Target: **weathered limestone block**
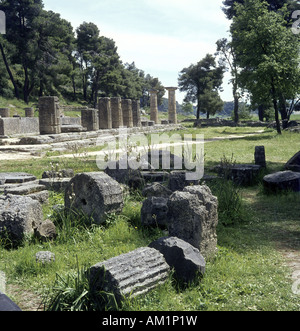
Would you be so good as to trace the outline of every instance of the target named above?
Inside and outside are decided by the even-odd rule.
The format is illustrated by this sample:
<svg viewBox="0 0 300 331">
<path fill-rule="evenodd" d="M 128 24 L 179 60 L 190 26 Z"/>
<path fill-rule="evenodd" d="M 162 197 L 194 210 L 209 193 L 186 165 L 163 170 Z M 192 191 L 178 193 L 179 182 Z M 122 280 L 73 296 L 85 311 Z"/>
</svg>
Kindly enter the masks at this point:
<svg viewBox="0 0 300 331">
<path fill-rule="evenodd" d="M 155 226 L 153 227 L 162 226 L 167 226 L 168 222 L 168 200 L 167 198 L 159 197 L 151 197 L 147 199 L 146 199 L 143 203 L 141 211 L 141 221 L 142 225 L 149 226 Z"/>
<path fill-rule="evenodd" d="M 13 173 L 8 172 L 6 173 L 0 173 L 0 177 L 5 179 L 5 183 L 7 184 L 11 184 L 24 183 L 35 181 L 37 178 L 33 175 L 27 173 L 19 172 L 11 172 Z"/>
<path fill-rule="evenodd" d="M 168 90 L 169 96 L 169 104 L 168 108 L 169 118 L 169 123 L 173 124 L 177 124 L 177 115 L 176 98 L 176 93 L 177 87 L 167 87 L 166 89 Z"/>
<path fill-rule="evenodd" d="M 3 234 L 7 235 L 14 241 L 19 241 L 23 239 L 24 235 L 33 234 L 43 220 L 43 215 L 42 208 L 39 202 L 32 199 L 28 197 L 7 195 L 8 196 L 0 196 L 0 235 Z"/>
<path fill-rule="evenodd" d="M 60 114 L 59 99 L 56 97 L 43 97 L 39 98 L 39 118 L 40 134 L 60 134 L 61 132 L 61 121 L 60 117 L 61 113 Z"/>
<path fill-rule="evenodd" d="M 168 201 L 168 217 L 169 235 L 182 239 L 198 249 L 205 258 L 214 256 L 217 250 L 217 235 L 216 230 L 218 223 L 218 199 L 212 195 L 210 189 L 206 186 L 192 186 L 190 187 L 186 187 L 183 192 L 177 191 L 172 194 Z"/>
<path fill-rule="evenodd" d="M 64 191 L 67 187 L 68 186 L 71 179 L 72 178 L 44 178 L 40 180 L 39 179 L 39 184 L 44 186 L 48 189 L 47 190 L 58 192 Z"/>
<path fill-rule="evenodd" d="M 81 125 L 89 131 L 98 131 L 99 129 L 99 119 L 98 110 L 96 109 L 89 108 L 87 109 L 82 109 L 81 112 Z"/>
<path fill-rule="evenodd" d="M 127 254 L 121 255 L 104 262 L 97 264 L 90 268 L 90 281 L 92 288 L 96 291 L 103 291 L 114 294 L 117 300 L 119 301 L 124 297 L 130 296 L 135 297 L 146 293 L 153 289 L 160 284 L 164 283 L 167 279 L 169 275 L 170 269 L 163 256 L 157 249 L 149 248 L 140 248 Z"/>
<path fill-rule="evenodd" d="M 174 170 L 176 171 L 171 171 L 168 182 L 168 187 L 171 191 L 175 192 L 176 191 L 181 191 L 186 187 L 190 185 L 197 185 L 199 184 L 199 180 L 192 180 L 194 181 L 188 180 L 186 178 L 186 171 L 179 171 Z"/>
<path fill-rule="evenodd" d="M 41 263 L 43 264 L 55 262 L 55 254 L 49 251 L 41 251 L 37 253 L 36 254 L 36 261 L 37 263 Z"/>
<path fill-rule="evenodd" d="M 154 248 L 161 252 L 169 265 L 169 266 L 175 270 L 175 275 L 180 279 L 186 282 L 192 282 L 198 274 L 205 274 L 206 263 L 204 257 L 201 255 L 199 250 L 188 243 L 178 238 L 174 237 L 165 237 L 151 243 L 148 247 Z"/>
<path fill-rule="evenodd" d="M 79 210 L 84 212 L 88 216 L 93 218 L 95 223 L 98 224 L 105 222 L 107 212 L 108 213 L 114 213 L 122 211 L 123 205 L 123 197 L 122 188 L 119 183 L 103 172 L 96 172 L 94 173 L 84 173 L 76 175 L 69 183 L 65 191 L 65 206 L 67 210 Z"/>
<path fill-rule="evenodd" d="M 300 192 L 300 173 L 291 171 L 282 171 L 284 172 L 279 172 L 265 176 L 263 180 L 264 186 L 265 188 L 271 192 L 286 191 L 288 190 L 296 192 Z"/>
<path fill-rule="evenodd" d="M 123 116 L 122 107 L 121 98 L 117 97 L 115 98 L 111 98 L 111 102 L 112 120 L 112 128 L 116 128 L 117 129 L 121 127 L 123 127 Z"/>
<path fill-rule="evenodd" d="M 35 113 L 34 108 L 30 107 L 26 108 L 24 108 L 25 112 L 25 117 L 32 118 L 33 118 Z"/>
<path fill-rule="evenodd" d="M 288 170 L 296 172 L 300 172 L 300 151 L 294 155 L 287 163 L 285 166 L 285 169 Z"/>
<path fill-rule="evenodd" d="M 155 124 L 159 124 L 158 107 L 158 102 L 157 97 L 158 91 L 156 90 L 151 90 L 149 91 L 150 95 L 150 105 L 151 113 L 150 118 L 152 123 Z M 148 122 L 148 126 L 149 125 L 150 123 Z"/>
<path fill-rule="evenodd" d="M 136 127 L 141 127 L 141 116 L 140 105 L 140 101 L 138 100 L 132 100 L 132 104 L 133 122 L 133 126 Z"/>
<path fill-rule="evenodd" d="M 154 197 L 158 197 L 169 198 L 169 197 L 173 192 L 170 190 L 165 186 L 160 183 L 156 183 L 149 184 L 144 188 L 142 193 L 143 195 L 144 196 L 148 198 Z"/>
<path fill-rule="evenodd" d="M 98 106 L 99 112 L 99 128 L 102 129 L 112 129 L 112 115 L 111 102 L 110 98 L 99 98 Z"/>
<path fill-rule="evenodd" d="M 255 164 L 260 166 L 264 168 L 266 168 L 266 162 L 265 147 L 263 146 L 256 146 L 255 149 Z"/>
<path fill-rule="evenodd" d="M 260 165 L 246 164 L 233 164 L 235 165 L 226 166 L 228 165 L 222 166 L 218 166 L 215 168 L 219 175 L 223 176 L 227 179 L 231 180 L 238 185 L 248 186 L 253 184 L 258 176 L 262 168 Z"/>
<path fill-rule="evenodd" d="M 5 118 L 9 118 L 10 116 L 10 112 L 9 108 L 0 108 L 0 117 Z"/>
<path fill-rule="evenodd" d="M 9 187 L 5 188 L 4 192 L 7 196 L 7 194 L 16 195 L 26 195 L 35 193 L 43 191 L 47 188 L 46 187 L 35 182 L 33 183 L 25 183 L 21 185 L 18 185 L 13 187 Z"/>
<path fill-rule="evenodd" d="M 123 121 L 123 125 L 128 128 L 132 128 L 133 126 L 133 118 L 132 105 L 132 101 L 129 99 L 123 99 L 122 102 Z"/>
<path fill-rule="evenodd" d="M 35 232 L 35 236 L 39 239 L 45 242 L 49 240 L 50 241 L 55 240 L 57 237 L 56 227 L 52 221 L 48 219 L 41 223 Z"/>
</svg>

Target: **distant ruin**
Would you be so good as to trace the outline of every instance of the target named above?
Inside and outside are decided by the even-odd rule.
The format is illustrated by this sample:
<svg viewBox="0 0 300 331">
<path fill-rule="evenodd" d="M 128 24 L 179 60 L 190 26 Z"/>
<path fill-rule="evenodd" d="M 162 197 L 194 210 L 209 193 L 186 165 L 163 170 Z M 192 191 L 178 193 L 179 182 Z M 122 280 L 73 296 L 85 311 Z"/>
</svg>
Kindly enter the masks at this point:
<svg viewBox="0 0 300 331">
<path fill-rule="evenodd" d="M 95 131 L 116 129 L 124 127 L 131 128 L 140 128 L 151 127 L 157 125 L 177 124 L 176 103 L 175 88 L 166 88 L 169 92 L 169 120 L 165 120 L 159 121 L 157 95 L 158 91 L 154 90 L 150 90 L 150 107 L 151 111 L 150 120 L 141 117 L 140 100 L 122 99 L 118 97 L 110 98 L 99 98 L 97 109 L 85 107 L 78 109 L 82 113 L 77 117 L 70 117 L 64 116 L 63 107 L 60 106 L 58 97 L 53 96 L 41 97 L 39 99 L 37 112 L 39 117 L 35 116 L 35 108 L 24 108 L 25 113 L 25 117 L 15 116 L 11 117 L 10 108 L 0 108 L 0 137 L 16 136 L 21 135 L 54 135 L 63 133 L 82 132 L 91 132 Z"/>
</svg>

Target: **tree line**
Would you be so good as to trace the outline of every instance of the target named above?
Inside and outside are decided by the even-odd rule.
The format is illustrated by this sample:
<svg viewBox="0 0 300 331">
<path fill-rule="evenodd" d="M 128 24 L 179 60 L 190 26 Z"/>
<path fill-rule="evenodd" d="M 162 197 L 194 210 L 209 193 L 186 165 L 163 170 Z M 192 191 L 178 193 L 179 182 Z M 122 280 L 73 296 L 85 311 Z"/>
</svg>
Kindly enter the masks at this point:
<svg viewBox="0 0 300 331">
<path fill-rule="evenodd" d="M 123 63 L 120 58 L 117 47 L 114 40 L 100 35 L 100 31 L 96 24 L 89 22 L 83 22 L 75 31 L 71 24 L 57 13 L 45 10 L 42 0 L 0 0 L 0 9 L 6 14 L 6 35 L 0 35 L 0 77 L 0 95 L 10 98 L 22 99 L 27 103 L 33 98 L 45 95 L 56 95 L 72 101 L 84 101 L 95 106 L 99 97 L 114 97 L 118 96 L 130 99 L 141 99 L 142 106 L 146 106 L 149 101 L 149 89 L 155 89 L 159 91 L 158 98 L 160 104 L 164 94 L 164 89 L 159 79 L 152 76 L 137 68 L 134 63 Z"/>
<path fill-rule="evenodd" d="M 237 124 L 239 120 L 239 106 L 243 96 L 248 95 L 250 99 L 252 109 L 258 109 L 260 120 L 264 119 L 271 108 L 273 109 L 278 133 L 281 133 L 280 115 L 284 129 L 293 112 L 300 104 L 300 27 L 295 27 L 295 22 L 292 18 L 295 11 L 300 9 L 299 0 L 223 0 L 223 10 L 227 18 L 232 21 L 230 31 L 231 39 L 222 38 L 216 42 L 217 50 L 216 54 L 207 54 L 205 58 L 181 71 L 179 77 L 179 86 L 181 91 L 186 92 L 185 102 L 197 102 L 197 116 L 199 120 L 200 112 L 206 113 L 208 117 L 223 109 L 223 103 L 219 94 L 222 89 L 222 82 L 225 71 L 230 71 L 234 103 L 234 119 Z"/>
</svg>

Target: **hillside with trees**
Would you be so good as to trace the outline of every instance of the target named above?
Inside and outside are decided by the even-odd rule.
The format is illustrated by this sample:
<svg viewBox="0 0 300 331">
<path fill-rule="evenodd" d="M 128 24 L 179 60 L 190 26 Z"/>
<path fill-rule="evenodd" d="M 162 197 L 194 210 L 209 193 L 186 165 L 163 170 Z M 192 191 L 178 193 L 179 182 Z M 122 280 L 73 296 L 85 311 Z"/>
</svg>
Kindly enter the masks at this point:
<svg viewBox="0 0 300 331">
<path fill-rule="evenodd" d="M 20 1 L 8 0 L 0 0 L 0 9 L 6 13 L 6 35 L 0 35 L 0 95 L 6 98 L 14 98 L 22 100 L 26 103 L 44 95 L 55 95 L 71 101 L 84 102 L 95 106 L 98 97 L 106 97 L 119 96 L 132 99 L 141 99 L 142 106 L 146 106 L 149 102 L 148 90 L 154 88 L 159 90 L 159 105 L 165 92 L 159 79 L 148 74 L 136 67 L 134 62 L 130 63 L 123 63 L 120 58 L 115 41 L 100 34 L 100 30 L 94 23 L 84 22 L 75 30 L 71 23 L 52 11 L 45 11 L 42 0 L 24 0 Z"/>
</svg>

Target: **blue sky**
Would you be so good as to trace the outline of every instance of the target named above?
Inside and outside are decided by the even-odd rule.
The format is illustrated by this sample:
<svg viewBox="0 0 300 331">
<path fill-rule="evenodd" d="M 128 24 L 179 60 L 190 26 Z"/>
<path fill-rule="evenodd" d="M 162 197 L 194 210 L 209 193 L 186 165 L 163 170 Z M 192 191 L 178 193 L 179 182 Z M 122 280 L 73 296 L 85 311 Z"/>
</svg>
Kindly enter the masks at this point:
<svg viewBox="0 0 300 331">
<path fill-rule="evenodd" d="M 164 86 L 177 86 L 179 73 L 183 68 L 199 61 L 208 53 L 214 54 L 216 50 L 216 41 L 221 38 L 227 37 L 230 24 L 221 10 L 222 0 L 88 0 L 44 0 L 45 9 L 60 13 L 63 18 L 71 22 L 75 30 L 83 21 L 95 23 L 100 30 L 101 35 L 114 39 L 118 48 L 118 52 L 123 62 L 135 62 L 136 66 L 147 74 L 158 78 Z M 227 74 L 224 80 L 222 97 L 224 101 L 232 101 L 232 88 L 228 83 L 229 75 Z M 177 92 L 177 101 L 182 102 L 184 94 Z"/>
</svg>

